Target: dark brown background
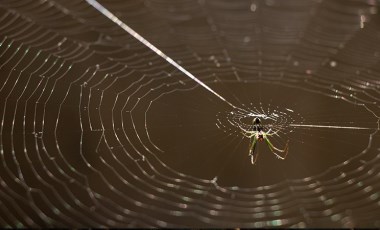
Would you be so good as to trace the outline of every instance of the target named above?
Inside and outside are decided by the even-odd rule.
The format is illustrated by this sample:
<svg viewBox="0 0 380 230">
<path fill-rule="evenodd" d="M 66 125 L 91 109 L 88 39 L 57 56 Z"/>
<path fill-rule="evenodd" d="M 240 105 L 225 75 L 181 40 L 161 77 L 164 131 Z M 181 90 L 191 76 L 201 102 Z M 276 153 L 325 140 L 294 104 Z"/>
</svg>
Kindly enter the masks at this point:
<svg viewBox="0 0 380 230">
<path fill-rule="evenodd" d="M 231 107 L 164 60 L 86 2 L 81 0 L 65 1 L 4 0 L 0 2 L 0 110 L 1 118 L 0 141 L 0 227 L 269 227 L 273 226 L 296 227 L 379 227 L 379 116 L 379 94 L 380 26 L 378 1 L 247 0 L 231 1 L 226 0 L 174 1 L 161 0 L 101 1 L 105 8 L 238 108 L 247 110 L 282 111 L 289 122 L 284 124 L 282 135 L 272 138 L 277 147 L 289 140 L 289 155 L 285 161 L 277 160 L 264 143 L 259 143 L 260 156 L 256 164 L 251 166 L 248 156 L 248 140 L 227 123 L 223 129 L 216 127 L 218 117 L 231 111 Z M 328 125 L 341 128 L 292 127 L 288 124 Z M 359 127 L 364 129 L 342 128 Z"/>
</svg>

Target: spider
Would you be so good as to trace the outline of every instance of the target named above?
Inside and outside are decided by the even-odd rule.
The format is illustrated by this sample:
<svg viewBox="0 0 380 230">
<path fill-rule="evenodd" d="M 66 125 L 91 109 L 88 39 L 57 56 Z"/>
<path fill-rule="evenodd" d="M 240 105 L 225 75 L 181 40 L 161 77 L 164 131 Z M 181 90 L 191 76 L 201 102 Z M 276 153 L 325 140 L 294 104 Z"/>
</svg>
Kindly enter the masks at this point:
<svg viewBox="0 0 380 230">
<path fill-rule="evenodd" d="M 258 141 L 263 141 L 264 139 L 269 148 L 272 153 L 276 155 L 276 157 L 280 159 L 285 160 L 286 157 L 288 153 L 288 140 L 287 142 L 284 149 L 280 149 L 275 147 L 270 141 L 268 137 L 270 136 L 277 135 L 278 131 L 274 132 L 272 132 L 270 128 L 267 132 L 265 130 L 264 132 L 264 127 L 262 126 L 260 118 L 256 117 L 253 120 L 253 124 L 252 131 L 243 129 L 243 130 L 242 134 L 246 137 L 252 139 L 250 140 L 249 149 L 249 155 L 248 155 L 251 159 L 251 164 L 255 164 L 256 161 L 259 153 L 255 153 L 256 146 Z"/>
</svg>

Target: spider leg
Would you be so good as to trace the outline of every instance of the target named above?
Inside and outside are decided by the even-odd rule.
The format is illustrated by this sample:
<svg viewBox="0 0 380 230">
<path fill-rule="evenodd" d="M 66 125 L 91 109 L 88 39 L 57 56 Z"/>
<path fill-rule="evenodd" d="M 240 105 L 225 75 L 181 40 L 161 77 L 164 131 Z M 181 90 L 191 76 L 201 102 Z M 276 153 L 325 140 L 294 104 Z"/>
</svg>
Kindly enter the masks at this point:
<svg viewBox="0 0 380 230">
<path fill-rule="evenodd" d="M 247 155 L 251 157 L 251 163 L 254 164 L 255 164 L 256 161 L 258 156 L 258 153 L 255 153 L 255 151 L 258 139 L 257 140 L 256 136 L 253 136 L 253 139 L 249 146 L 249 155 Z"/>
<path fill-rule="evenodd" d="M 255 134 L 249 131 L 244 131 L 246 132 L 241 132 L 244 136 L 248 138 L 252 138 L 254 135 Z"/>
<path fill-rule="evenodd" d="M 268 138 L 269 137 L 264 137 L 265 140 L 268 146 L 272 153 L 276 155 L 279 159 L 285 160 L 286 156 L 287 158 L 288 151 L 288 147 L 289 141 L 287 141 L 287 142 L 284 149 L 281 149 L 283 150 L 277 148 L 272 144 Z"/>
<path fill-rule="evenodd" d="M 280 132 L 278 130 L 274 132 L 271 133 L 271 129 L 270 128 L 268 132 L 266 132 L 267 137 L 268 136 L 278 135 L 277 136 L 279 135 L 276 133 Z"/>
<path fill-rule="evenodd" d="M 257 160 L 259 153 L 260 152 L 255 152 L 257 153 L 253 153 L 251 156 L 251 164 L 254 165 Z"/>
</svg>

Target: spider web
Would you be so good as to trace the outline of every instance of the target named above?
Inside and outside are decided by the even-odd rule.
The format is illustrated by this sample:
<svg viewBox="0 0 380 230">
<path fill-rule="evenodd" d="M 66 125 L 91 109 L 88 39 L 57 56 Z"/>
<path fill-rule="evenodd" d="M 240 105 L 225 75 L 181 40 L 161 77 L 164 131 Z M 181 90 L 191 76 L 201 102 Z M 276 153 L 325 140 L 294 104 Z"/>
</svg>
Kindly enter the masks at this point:
<svg viewBox="0 0 380 230">
<path fill-rule="evenodd" d="M 151 1 L 99 1 L 102 6 L 207 86 L 209 90 L 174 66 L 85 1 L 63 1 L 6 0 L 0 2 L 0 99 L 1 124 L 0 131 L 0 223 L 2 227 L 70 226 L 75 227 L 267 227 L 274 226 L 297 227 L 380 227 L 379 169 L 380 147 L 379 135 L 380 65 L 380 19 L 378 13 L 378 1 L 307 1 L 303 0 L 229 1 Z M 241 134 L 242 128 L 249 130 L 253 117 L 262 116 L 264 124 L 278 132 L 271 140 L 279 149 L 289 140 L 289 155 L 285 161 L 276 159 L 265 144 L 258 144 L 259 157 L 255 165 L 251 165 L 248 156 L 249 140 Z M 209 91 L 220 94 L 224 101 Z"/>
</svg>

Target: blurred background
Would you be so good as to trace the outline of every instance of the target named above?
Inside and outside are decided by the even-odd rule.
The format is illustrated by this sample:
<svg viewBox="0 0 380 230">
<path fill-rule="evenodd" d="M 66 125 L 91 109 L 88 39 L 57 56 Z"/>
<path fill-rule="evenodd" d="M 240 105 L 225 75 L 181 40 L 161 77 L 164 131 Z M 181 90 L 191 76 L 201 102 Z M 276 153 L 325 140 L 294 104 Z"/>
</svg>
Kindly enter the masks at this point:
<svg viewBox="0 0 380 230">
<path fill-rule="evenodd" d="M 192 0 L 110 0 L 97 2 L 90 0 L 2 0 L 0 6 L 0 227 L 246 227 L 380 227 L 380 141 L 379 137 L 380 101 L 380 33 L 379 0 Z M 241 133 L 250 130 L 255 117 L 261 117 L 264 130 L 278 132 L 269 138 L 276 148 L 283 149 L 289 142 L 289 151 L 285 160 L 278 159 L 270 150 L 265 142 L 259 142 L 256 149 L 257 161 L 253 166 L 248 155 L 250 139 Z M 140 35 L 160 51 L 155 50 L 141 42 Z M 130 32 L 125 26 L 132 28 L 137 34 Z"/>
</svg>

